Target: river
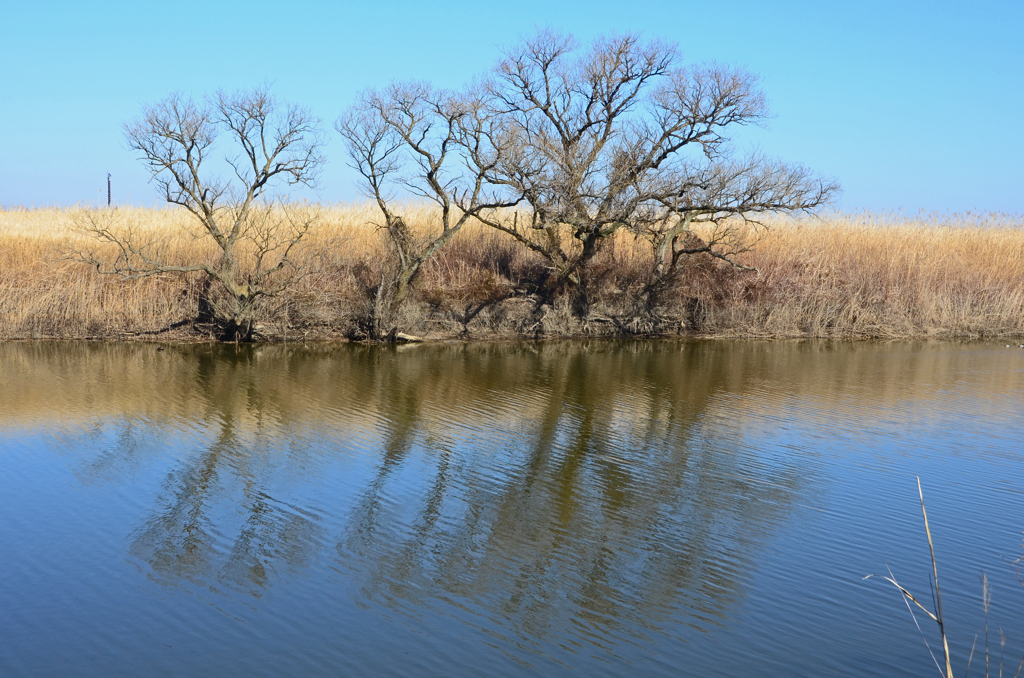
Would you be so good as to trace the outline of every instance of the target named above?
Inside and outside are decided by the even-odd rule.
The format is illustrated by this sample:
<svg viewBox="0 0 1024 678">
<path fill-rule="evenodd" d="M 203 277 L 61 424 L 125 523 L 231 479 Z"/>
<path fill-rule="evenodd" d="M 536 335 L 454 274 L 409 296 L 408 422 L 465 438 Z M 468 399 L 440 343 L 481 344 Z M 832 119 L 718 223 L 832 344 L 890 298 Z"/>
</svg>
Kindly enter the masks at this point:
<svg viewBox="0 0 1024 678">
<path fill-rule="evenodd" d="M 992 342 L 865 343 L 649 340 L 494 344 L 225 346 L 38 342 L 0 345 L 0 676 L 628 676 L 921 676 L 936 670 L 898 590 L 872 575 L 889 571 L 928 606 L 931 568 L 916 479 L 921 479 L 936 552 L 944 613 L 957 676 L 963 674 L 976 632 L 983 631 L 982 571 L 990 581 L 989 642 L 993 676 L 1001 652 L 1010 677 L 1024 654 L 1024 590 L 1010 561 L 1024 554 L 1024 350 Z M 917 615 L 933 651 L 940 648 L 934 622 Z M 983 648 L 970 670 L 983 672 Z"/>
</svg>

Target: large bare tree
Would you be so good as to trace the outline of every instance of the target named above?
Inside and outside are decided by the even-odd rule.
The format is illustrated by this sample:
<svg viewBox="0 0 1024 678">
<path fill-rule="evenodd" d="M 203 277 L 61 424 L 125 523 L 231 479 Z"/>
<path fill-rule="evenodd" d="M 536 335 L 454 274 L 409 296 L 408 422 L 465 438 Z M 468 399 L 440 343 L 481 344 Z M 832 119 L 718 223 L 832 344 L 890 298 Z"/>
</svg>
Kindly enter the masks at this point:
<svg viewBox="0 0 1024 678">
<path fill-rule="evenodd" d="M 751 246 L 750 232 L 763 224 L 758 215 L 814 209 L 829 200 L 838 186 L 801 167 L 757 155 L 738 156 L 729 142 L 737 129 L 762 122 L 768 112 L 755 75 L 716 65 L 682 65 L 674 45 L 628 35 L 599 39 L 582 51 L 571 37 L 542 32 L 512 47 L 486 77 L 461 93 L 440 93 L 425 85 L 396 86 L 366 95 L 337 123 L 369 193 L 381 209 L 399 263 L 395 299 L 403 299 L 423 263 L 468 219 L 475 218 L 507 234 L 546 260 L 548 274 L 539 283 L 538 309 L 568 293 L 579 316 L 588 313 L 587 268 L 607 240 L 622 228 L 650 241 L 654 262 L 643 295 L 650 307 L 689 255 L 701 253 L 738 265 L 736 257 Z M 427 197 L 442 207 L 442 231 L 425 239 L 412 237 L 396 210 L 397 198 Z"/>
<path fill-rule="evenodd" d="M 487 173 L 496 171 L 501 154 L 478 155 L 476 163 L 467 162 L 466 151 L 472 151 L 496 123 L 480 98 L 442 91 L 422 83 L 405 83 L 367 92 L 337 120 L 336 129 L 345 138 L 354 168 L 363 176 L 365 193 L 379 206 L 392 257 L 391 266 L 384 265 L 372 291 L 374 298 L 366 333 L 373 340 L 395 335 L 395 313 L 407 298 L 424 264 L 470 220 L 516 204 L 506 191 L 496 191 L 484 180 Z M 394 198 L 411 195 L 435 203 L 439 209 L 439 227 L 427 232 L 413 232 L 401 214 L 401 203 Z"/>
<path fill-rule="evenodd" d="M 647 293 L 656 293 L 686 254 L 703 253 L 730 261 L 746 247 L 735 224 L 751 222 L 759 214 L 813 209 L 828 201 L 838 187 L 804 169 L 755 155 L 736 158 L 729 141 L 735 129 L 760 122 L 767 114 L 766 102 L 753 74 L 716 65 L 681 66 L 675 46 L 630 35 L 597 40 L 582 53 L 570 37 L 544 32 L 509 49 L 484 85 L 491 115 L 499 120 L 500 134 L 490 137 L 498 159 L 493 168 L 481 167 L 488 182 L 522 198 L 529 208 L 524 218 L 487 220 L 489 224 L 513 237 L 548 260 L 552 274 L 546 285 L 549 295 L 570 289 L 577 292 L 577 310 L 587 309 L 583 273 L 606 239 L 622 228 L 651 239 L 656 259 Z M 692 229 L 700 222 L 711 222 L 701 238 Z"/>
<path fill-rule="evenodd" d="M 132 279 L 161 275 L 199 272 L 208 276 L 199 310 L 217 324 L 222 340 L 247 341 L 254 338 L 257 311 L 267 298 L 281 294 L 299 272 L 293 255 L 315 221 L 317 210 L 305 204 L 277 200 L 271 190 L 280 183 L 312 185 L 323 160 L 320 152 L 324 141 L 319 122 L 307 109 L 279 104 L 264 87 L 232 94 L 220 93 L 201 102 L 176 94 L 144 109 L 142 116 L 124 127 L 129 147 L 138 152 L 165 200 L 186 210 L 194 218 L 199 236 L 214 245 L 212 257 L 194 261 L 170 261 L 159 242 L 112 211 L 91 211 L 84 215 L 84 228 L 109 246 L 103 251 L 77 252 L 74 257 L 97 267 L 100 272 Z M 229 152 L 223 168 L 216 167 L 215 143 L 225 136 L 234 153 Z M 220 178 L 216 170 L 225 169 L 229 179 Z"/>
</svg>

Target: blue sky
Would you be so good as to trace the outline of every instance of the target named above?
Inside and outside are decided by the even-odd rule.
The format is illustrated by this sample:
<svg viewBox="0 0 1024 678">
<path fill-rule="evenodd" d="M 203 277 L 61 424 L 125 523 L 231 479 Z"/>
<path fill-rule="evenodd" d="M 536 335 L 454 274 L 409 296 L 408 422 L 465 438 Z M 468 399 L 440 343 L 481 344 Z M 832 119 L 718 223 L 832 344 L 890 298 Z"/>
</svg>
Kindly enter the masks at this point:
<svg viewBox="0 0 1024 678">
<path fill-rule="evenodd" d="M 463 2 L 309 2 L 35 3 L 4 1 L 4 37 L 0 44 L 0 205 L 64 205 L 105 200 L 107 171 L 113 175 L 115 202 L 154 205 L 159 199 L 142 166 L 125 145 L 120 125 L 173 90 L 197 95 L 270 83 L 279 99 L 309 106 L 331 132 L 328 160 L 318 191 L 307 196 L 329 201 L 359 200 L 359 190 L 332 123 L 359 90 L 396 80 L 425 79 L 442 86 L 457 86 L 492 66 L 504 46 L 542 26 L 570 32 L 583 41 L 614 31 L 632 31 L 678 43 L 685 61 L 713 61 L 742 66 L 760 75 L 774 115 L 766 128 L 745 133 L 739 142 L 788 161 L 803 163 L 843 184 L 836 206 L 842 209 L 1024 212 L 1024 3 L 1020 0 L 957 2 L 605 2 L 527 1 L 495 5 Z"/>
</svg>

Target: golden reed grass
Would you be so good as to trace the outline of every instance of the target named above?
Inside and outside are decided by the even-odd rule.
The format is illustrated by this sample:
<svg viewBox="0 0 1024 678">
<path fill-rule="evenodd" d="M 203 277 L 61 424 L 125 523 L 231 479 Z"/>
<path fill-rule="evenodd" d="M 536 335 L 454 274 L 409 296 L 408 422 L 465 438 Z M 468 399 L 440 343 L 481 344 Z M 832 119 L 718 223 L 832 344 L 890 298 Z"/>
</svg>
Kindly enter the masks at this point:
<svg viewBox="0 0 1024 678">
<path fill-rule="evenodd" d="M 767 233 L 741 261 L 755 272 L 696 257 L 659 303 L 660 329 L 715 336 L 803 337 L 860 337 L 864 338 L 1024 336 L 1024 222 L 1018 217 L 998 215 L 950 217 L 864 214 L 771 219 Z M 68 258 L 68 252 L 98 248 L 96 241 L 76 227 L 76 209 L 0 210 L 0 339 L 168 337 L 165 330 L 196 317 L 201 286 L 199 276 L 164 275 L 130 282 L 101 274 Z M 536 313 L 527 322 L 522 291 L 544 271 L 541 260 L 497 232 L 473 225 L 464 229 L 425 269 L 416 284 L 416 298 L 401 320 L 406 331 L 429 336 L 507 336 L 537 332 Z M 376 208 L 366 205 L 326 205 L 298 258 L 305 275 L 267 307 L 263 324 L 266 336 L 295 339 L 345 337 L 353 321 L 369 304 L 367 289 L 378 276 L 387 249 L 376 227 Z M 588 289 L 593 317 L 623 318 L 637 312 L 638 292 L 652 263 L 649 244 L 621 231 L 595 260 Z M 182 210 L 121 207 L 116 215 L 159 243 L 167 261 L 187 262 L 214 255 L 208 242 L 197 235 L 188 215 Z M 542 325 L 547 335 L 615 334 L 626 324 L 548 321 Z M 404 212 L 415 231 L 433 228 L 438 219 L 427 206 L 410 205 Z"/>
</svg>

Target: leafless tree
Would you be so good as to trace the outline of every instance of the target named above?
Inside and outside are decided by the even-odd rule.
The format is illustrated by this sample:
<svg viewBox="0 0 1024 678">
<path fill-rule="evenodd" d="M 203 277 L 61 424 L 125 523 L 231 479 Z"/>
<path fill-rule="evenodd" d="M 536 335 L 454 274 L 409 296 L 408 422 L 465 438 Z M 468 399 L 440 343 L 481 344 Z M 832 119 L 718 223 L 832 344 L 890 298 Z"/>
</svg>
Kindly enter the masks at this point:
<svg viewBox="0 0 1024 678">
<path fill-rule="evenodd" d="M 582 274 L 608 237 L 623 228 L 650 239 L 656 254 L 648 292 L 657 291 L 685 255 L 701 252 L 731 262 L 744 248 L 734 224 L 764 213 L 809 210 L 824 204 L 838 187 L 798 166 L 791 166 L 756 155 L 737 160 L 729 143 L 731 131 L 761 121 L 768 111 L 755 77 L 741 70 L 712 65 L 681 66 L 674 45 L 643 41 L 633 35 L 599 39 L 581 55 L 572 39 L 544 31 L 507 51 L 484 85 L 491 152 L 479 157 L 470 153 L 487 183 L 521 199 L 530 208 L 511 219 L 480 217 L 547 259 L 553 274 L 547 283 L 548 296 L 568 289 L 577 292 L 579 311 L 586 311 Z M 710 239 L 698 237 L 691 229 L 700 222 L 711 222 Z"/>
<path fill-rule="evenodd" d="M 74 253 L 74 258 L 97 267 L 100 272 L 131 279 L 168 274 L 206 273 L 207 283 L 201 305 L 219 327 L 222 339 L 243 342 L 254 338 L 256 313 L 267 298 L 281 294 L 299 272 L 293 256 L 318 215 L 311 205 L 278 201 L 269 191 L 276 183 L 312 185 L 323 160 L 320 151 L 324 141 L 319 122 L 306 108 L 279 105 L 265 87 L 233 94 L 220 93 L 199 103 L 177 93 L 144 110 L 140 118 L 124 126 L 129 147 L 138 152 L 165 200 L 188 211 L 194 217 L 198 236 L 215 244 L 213 256 L 196 261 L 170 262 L 159 242 L 112 212 L 86 212 L 83 227 L 114 250 L 112 257 L 96 251 Z M 226 158 L 232 179 L 219 178 L 212 167 L 214 146 L 220 135 L 228 137 L 236 152 Z"/>
<path fill-rule="evenodd" d="M 571 38 L 543 31 L 511 48 L 490 74 L 474 86 L 458 94 L 438 92 L 426 85 L 402 85 L 367 94 L 337 123 L 369 193 L 381 209 L 400 270 L 391 288 L 382 283 L 376 291 L 394 289 L 394 300 L 401 302 L 423 263 L 469 219 L 475 218 L 509 235 L 547 261 L 549 274 L 538 286 L 540 306 L 569 291 L 579 314 L 587 313 L 586 269 L 608 238 L 623 228 L 650 241 L 655 261 L 644 293 L 650 305 L 689 255 L 701 253 L 736 265 L 763 223 L 758 215 L 814 209 L 828 201 L 838 187 L 805 169 L 756 155 L 737 157 L 729 141 L 734 130 L 761 122 L 768 115 L 765 99 L 753 74 L 716 65 L 683 66 L 673 45 L 629 35 L 600 39 L 581 52 Z M 442 209 L 442 231 L 425 239 L 414 237 L 396 210 L 396 189 L 435 201 Z"/>
<path fill-rule="evenodd" d="M 371 339 L 382 339 L 395 334 L 394 314 L 407 297 L 424 264 L 471 219 L 515 204 L 516 200 L 506 198 L 507 191 L 494 191 L 485 180 L 486 173 L 497 171 L 498 155 L 479 156 L 476 163 L 467 162 L 466 154 L 495 123 L 479 98 L 437 90 L 423 83 L 406 83 L 366 92 L 334 125 L 346 140 L 353 167 L 361 174 L 367 194 L 380 207 L 393 261 L 381 271 L 367 332 Z M 409 228 L 396 202 L 396 191 L 431 201 L 440 208 L 440 228 L 428 233 L 415 233 Z"/>
</svg>

